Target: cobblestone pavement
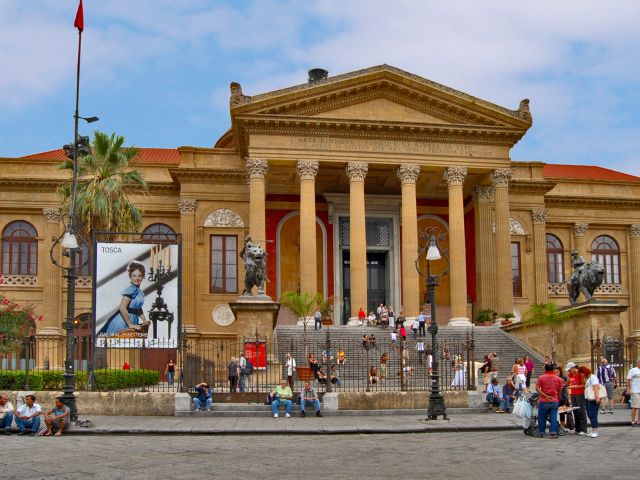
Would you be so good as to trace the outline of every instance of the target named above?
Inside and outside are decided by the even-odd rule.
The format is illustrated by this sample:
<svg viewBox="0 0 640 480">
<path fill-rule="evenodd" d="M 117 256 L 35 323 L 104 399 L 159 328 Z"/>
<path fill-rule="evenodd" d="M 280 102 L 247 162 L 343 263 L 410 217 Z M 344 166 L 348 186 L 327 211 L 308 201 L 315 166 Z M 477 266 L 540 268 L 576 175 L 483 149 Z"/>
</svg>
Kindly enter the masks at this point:
<svg viewBox="0 0 640 480">
<path fill-rule="evenodd" d="M 569 436 L 555 440 L 527 437 L 518 431 L 503 431 L 405 434 L 401 435 L 381 434 L 322 436 L 282 435 L 277 437 L 258 435 L 128 435 L 72 436 L 57 438 L 11 436 L 3 438 L 0 450 L 0 479 L 23 479 L 51 478 L 62 479 L 107 478 L 132 480 L 154 478 L 270 479 L 277 478 L 350 479 L 358 478 L 381 479 L 522 479 L 538 478 L 591 480 L 607 478 L 622 480 L 639 478 L 640 465 L 640 429 L 630 427 L 603 428 L 599 439 Z"/>
</svg>

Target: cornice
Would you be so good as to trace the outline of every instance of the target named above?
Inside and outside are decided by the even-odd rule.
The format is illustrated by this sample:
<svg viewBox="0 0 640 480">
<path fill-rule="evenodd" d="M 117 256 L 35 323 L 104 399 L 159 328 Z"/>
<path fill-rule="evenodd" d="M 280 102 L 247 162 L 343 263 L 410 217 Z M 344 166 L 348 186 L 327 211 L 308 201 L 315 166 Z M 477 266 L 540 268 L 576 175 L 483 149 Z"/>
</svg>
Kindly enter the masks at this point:
<svg viewBox="0 0 640 480">
<path fill-rule="evenodd" d="M 545 196 L 545 204 L 564 207 L 592 207 L 596 208 L 617 207 L 637 208 L 640 207 L 640 198 L 606 198 L 584 197 L 559 197 Z"/>
<path fill-rule="evenodd" d="M 184 181 L 192 183 L 209 183 L 213 180 L 219 180 L 227 182 L 240 183 L 246 183 L 247 177 L 247 173 L 245 170 L 227 169 L 215 169 L 193 168 L 175 168 L 168 171 L 174 180 L 182 183 Z"/>
<path fill-rule="evenodd" d="M 469 109 L 477 108 L 486 109 L 487 113 L 508 118 L 510 123 L 517 122 L 527 129 L 532 123 L 528 101 L 522 101 L 518 110 L 508 109 L 457 90 L 389 65 L 384 64 L 327 78 L 327 79 L 303 84 L 247 97 L 236 107 L 232 106 L 231 110 L 244 111 L 253 110 L 258 106 L 276 102 L 279 97 L 290 96 L 289 102 L 301 96 L 311 97 L 310 90 L 314 90 L 320 94 L 334 88 L 335 84 L 340 83 L 350 84 L 355 83 L 370 83 L 378 79 L 409 86 L 422 87 L 423 91 L 447 101 L 448 105 L 455 104 L 465 106 Z"/>
<path fill-rule="evenodd" d="M 66 180 L 60 179 L 36 178 L 0 178 L 0 188 L 3 188 L 15 190 L 22 190 L 27 188 L 31 191 L 46 191 L 55 190 L 66 183 Z"/>
<path fill-rule="evenodd" d="M 544 195 L 555 187 L 555 182 L 550 181 L 528 180 L 522 180 L 514 179 L 509 183 L 510 192 L 515 193 L 528 193 Z"/>
</svg>

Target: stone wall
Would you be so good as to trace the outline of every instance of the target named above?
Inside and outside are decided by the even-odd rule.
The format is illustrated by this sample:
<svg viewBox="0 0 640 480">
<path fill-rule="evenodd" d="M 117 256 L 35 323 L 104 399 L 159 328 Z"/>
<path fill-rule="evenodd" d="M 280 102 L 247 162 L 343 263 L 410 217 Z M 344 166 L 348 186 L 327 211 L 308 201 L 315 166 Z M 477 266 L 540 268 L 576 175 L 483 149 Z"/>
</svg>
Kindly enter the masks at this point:
<svg viewBox="0 0 640 480">
<path fill-rule="evenodd" d="M 621 336 L 621 323 L 620 314 L 626 310 L 627 306 L 614 303 L 584 303 L 574 307 L 577 315 L 560 324 L 556 329 L 556 360 L 563 364 L 570 360 L 580 362 L 584 362 L 590 360 L 590 331 L 599 331 L 601 339 L 604 335 Z M 552 331 L 550 326 L 529 326 L 519 323 L 503 328 L 503 329 L 516 336 L 542 355 L 551 355 L 552 341 Z"/>
<path fill-rule="evenodd" d="M 173 416 L 175 407 L 174 393 L 149 392 L 76 392 L 77 409 L 80 416 L 97 415 L 157 416 Z M 43 411 L 53 407 L 55 397 L 62 395 L 62 392 L 47 391 L 29 392 L 19 391 L 7 392 L 13 404 L 17 406 L 18 398 L 22 404 L 22 398 L 29 393 L 36 395 L 36 402 L 42 406 Z"/>
<path fill-rule="evenodd" d="M 375 410 L 396 409 L 400 410 L 405 409 L 426 409 L 428 402 L 429 392 L 353 392 L 337 393 L 337 410 Z M 469 395 L 467 391 L 445 391 L 443 394 L 447 408 L 465 408 L 469 407 Z"/>
</svg>

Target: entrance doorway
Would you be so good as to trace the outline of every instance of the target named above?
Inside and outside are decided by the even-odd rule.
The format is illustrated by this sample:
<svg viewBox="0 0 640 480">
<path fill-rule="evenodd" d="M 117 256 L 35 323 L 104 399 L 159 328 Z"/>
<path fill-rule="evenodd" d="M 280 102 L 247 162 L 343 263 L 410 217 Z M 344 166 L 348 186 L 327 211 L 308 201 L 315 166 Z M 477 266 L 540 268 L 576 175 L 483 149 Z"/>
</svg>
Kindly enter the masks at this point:
<svg viewBox="0 0 640 480">
<path fill-rule="evenodd" d="M 365 308 L 367 314 L 372 311 L 381 303 L 387 304 L 390 284 L 389 279 L 389 251 L 367 251 L 367 305 L 361 307 Z M 345 322 L 350 318 L 351 310 L 350 273 L 350 251 L 344 250 L 342 255 L 343 285 L 343 296 L 344 300 L 342 316 Z"/>
</svg>

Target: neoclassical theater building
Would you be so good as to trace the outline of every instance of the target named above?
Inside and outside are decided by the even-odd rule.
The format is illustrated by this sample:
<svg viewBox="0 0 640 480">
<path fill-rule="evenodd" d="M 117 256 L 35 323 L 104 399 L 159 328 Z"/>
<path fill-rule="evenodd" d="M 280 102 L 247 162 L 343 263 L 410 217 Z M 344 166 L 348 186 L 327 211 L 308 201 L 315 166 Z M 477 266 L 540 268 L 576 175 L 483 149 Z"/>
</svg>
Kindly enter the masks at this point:
<svg viewBox="0 0 640 480">
<path fill-rule="evenodd" d="M 342 324 L 381 301 L 413 318 L 424 302 L 425 286 L 415 267 L 420 231 L 433 226 L 447 234 L 442 246 L 448 250 L 451 268 L 436 291 L 441 323 L 470 320 L 482 309 L 522 316 L 530 304 L 544 302 L 569 303 L 565 282 L 571 273 L 571 250 L 577 250 L 588 261 L 594 258 L 605 266 L 605 280 L 596 295 L 630 306 L 621 316 L 623 333 L 640 335 L 640 178 L 601 167 L 511 160 L 510 151 L 533 124 L 528 99 L 512 110 L 387 65 L 383 65 L 336 76 L 314 73 L 305 84 L 249 96 L 238 83 L 231 83 L 230 128 L 211 147 L 143 148 L 133 164 L 149 183 L 149 193 L 136 199 L 144 213 L 144 233 L 159 240 L 168 233 L 180 232 L 183 241 L 182 316 L 184 331 L 202 338 L 234 338 L 237 324 L 229 321 L 227 304 L 242 292 L 242 265 L 237 256 L 247 234 L 264 245 L 268 253 L 268 295 L 277 300 L 284 291 L 294 290 L 335 296 L 334 322 Z M 39 335 L 60 335 L 66 289 L 61 274 L 48 257 L 52 237 L 61 233 L 60 200 L 56 190 L 69 174 L 55 167 L 65 157 L 61 149 L 20 158 L 2 158 L 0 173 L 3 289 L 14 298 L 36 304 L 45 317 L 39 326 Z M 77 316 L 91 312 L 91 265 L 86 265 L 78 282 Z"/>
</svg>

